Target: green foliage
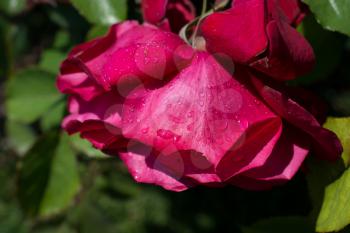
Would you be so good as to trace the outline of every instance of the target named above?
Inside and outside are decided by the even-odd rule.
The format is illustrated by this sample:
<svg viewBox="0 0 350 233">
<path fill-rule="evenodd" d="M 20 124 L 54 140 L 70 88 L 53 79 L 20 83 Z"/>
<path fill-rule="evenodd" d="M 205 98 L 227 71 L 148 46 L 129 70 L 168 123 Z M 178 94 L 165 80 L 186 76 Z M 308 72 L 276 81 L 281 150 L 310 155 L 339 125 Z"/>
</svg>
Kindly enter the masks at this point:
<svg viewBox="0 0 350 233">
<path fill-rule="evenodd" d="M 314 201 L 320 210 L 320 211 L 317 221 L 316 230 L 319 232 L 329 232 L 338 231 L 342 229 L 350 223 L 350 200 L 350 195 L 348 195 L 350 190 L 350 170 L 348 169 L 338 178 L 344 169 L 342 165 L 337 166 L 325 165 L 323 162 L 322 166 L 315 167 L 316 163 L 313 163 L 314 172 L 311 176 L 309 184 L 310 188 L 313 192 L 312 196 Z M 350 135 L 348 131 L 350 123 L 350 118 L 328 118 L 324 126 L 329 129 L 330 129 L 336 133 L 340 139 L 343 145 L 344 151 L 342 156 L 346 166 L 349 166 L 350 146 Z M 327 186 L 324 195 L 319 195 L 324 192 L 323 187 Z"/>
<path fill-rule="evenodd" d="M 298 84 L 311 84 L 317 82 L 323 81 L 331 76 L 338 67 L 341 60 L 345 45 L 346 40 L 346 36 L 341 36 L 337 33 L 332 32 L 324 29 L 316 21 L 312 16 L 308 16 L 301 24 L 298 29 L 305 37 L 309 41 L 313 48 L 317 59 L 315 67 L 311 73 L 297 79 Z M 330 43 L 333 46 L 329 46 Z"/>
<path fill-rule="evenodd" d="M 350 223 L 350 169 L 346 169 L 348 170 L 344 173 L 341 178 L 340 178 L 329 186 L 327 186 L 323 203 L 322 207 L 317 223 L 316 230 L 319 232 L 331 232 L 338 231 L 342 229 Z"/>
<path fill-rule="evenodd" d="M 64 135 L 60 136 L 56 133 L 50 133 L 37 142 L 24 158 L 21 164 L 19 180 L 19 197 L 22 205 L 28 214 L 33 216 L 46 217 L 58 213 L 63 209 L 67 208 L 72 203 L 72 199 L 76 195 L 80 188 L 78 172 L 74 154 L 68 143 L 68 138 Z"/>
<path fill-rule="evenodd" d="M 311 233 L 313 232 L 313 228 L 309 221 L 305 218 L 301 217 L 274 217 L 276 218 L 272 218 L 260 221 L 256 223 L 249 227 L 243 228 L 243 233 L 282 233 L 280 232 L 287 233 Z"/>
<path fill-rule="evenodd" d="M 40 123 L 41 129 L 44 131 L 48 131 L 55 128 L 59 128 L 65 112 L 66 112 L 66 104 L 63 100 L 61 101 L 60 101 L 50 108 L 50 111 L 46 112 L 42 117 Z"/>
<path fill-rule="evenodd" d="M 39 66 L 42 70 L 56 74 L 59 72 L 59 68 L 60 64 L 64 59 L 66 56 L 66 54 L 58 50 L 51 49 L 43 52 Z M 58 41 L 57 43 L 59 44 L 60 42 Z"/>
<path fill-rule="evenodd" d="M 73 4 L 83 16 L 87 18 L 91 23 L 105 25 L 110 25 L 118 22 L 127 18 L 127 0 L 72 0 Z"/>
<path fill-rule="evenodd" d="M 314 158 L 307 160 L 308 173 L 307 174 L 307 180 L 309 195 L 311 199 L 311 203 L 313 208 L 310 214 L 311 219 L 315 222 L 318 216 L 323 202 L 324 196 L 325 187 L 330 184 L 335 180 L 340 177 L 345 168 L 343 161 L 339 160 L 332 163 Z"/>
<path fill-rule="evenodd" d="M 325 127 L 331 130 L 336 133 L 339 138 L 340 139 L 343 146 L 343 152 L 342 157 L 347 167 L 348 166 L 350 165 L 350 135 L 349 131 L 350 125 L 350 118 L 334 118 L 332 117 L 327 119 L 327 121 L 324 126 Z"/>
<path fill-rule="evenodd" d="M 316 16 L 319 22 L 326 28 L 330 30 L 337 31 L 341 32 L 350 36 L 350 29 L 349 25 L 350 19 L 350 2 L 347 0 L 302 0 L 307 4 L 308 4 L 311 10 Z"/>
<path fill-rule="evenodd" d="M 6 92 L 6 101 L 7 115 L 9 119 L 24 123 L 32 123 L 49 110 L 50 107 L 58 101 L 61 97 L 55 86 L 55 82 L 56 76 L 48 72 L 40 70 L 35 68 L 31 68 L 20 72 L 9 80 Z"/>
<path fill-rule="evenodd" d="M 26 5 L 26 0 L 4 0 L 0 1 L 0 11 L 2 11 L 8 14 L 17 14 L 24 10 L 24 9 Z"/>
<path fill-rule="evenodd" d="M 35 141 L 36 135 L 33 129 L 29 126 L 25 124 L 16 122 L 11 120 L 7 122 L 6 127 L 6 131 L 8 143 L 10 147 L 16 151 L 19 155 L 23 155 L 32 145 Z"/>
</svg>

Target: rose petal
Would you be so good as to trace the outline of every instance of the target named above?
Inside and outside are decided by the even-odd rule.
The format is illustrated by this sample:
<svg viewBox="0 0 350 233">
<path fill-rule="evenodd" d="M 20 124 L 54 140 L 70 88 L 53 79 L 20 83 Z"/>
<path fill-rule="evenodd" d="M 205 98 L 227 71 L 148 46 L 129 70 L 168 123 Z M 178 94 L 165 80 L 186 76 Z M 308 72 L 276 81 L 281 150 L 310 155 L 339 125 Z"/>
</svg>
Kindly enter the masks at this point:
<svg viewBox="0 0 350 233">
<path fill-rule="evenodd" d="M 294 177 L 307 155 L 309 151 L 308 145 L 308 139 L 304 137 L 299 137 L 301 136 L 300 132 L 293 130 L 289 127 L 285 127 L 281 137 L 269 158 L 262 166 L 251 170 L 244 173 L 239 176 L 236 176 L 229 180 L 230 183 L 245 189 L 256 190 L 263 190 L 272 188 L 274 186 L 283 184 Z"/>
<path fill-rule="evenodd" d="M 214 167 L 241 136 L 250 125 L 277 117 L 249 91 L 250 87 L 242 83 L 245 77 L 244 72 L 236 76 L 240 81 L 234 79 L 213 57 L 206 53 L 198 53 L 189 67 L 185 69 L 165 86 L 151 90 L 145 89 L 139 89 L 129 95 L 124 105 L 122 130 L 125 137 L 137 140 L 154 148 L 164 154 L 168 155 L 178 151 L 194 151 L 202 154 Z"/>
<path fill-rule="evenodd" d="M 226 154 L 220 162 L 217 167 L 217 172 L 222 180 L 227 180 L 232 177 L 251 169 L 255 168 L 260 167 L 265 164 L 271 154 L 279 139 L 282 131 L 282 122 L 277 116 L 276 118 L 267 120 L 251 126 L 245 133 L 240 141 L 238 141 L 238 145 L 234 145 L 230 152 Z"/>
<path fill-rule="evenodd" d="M 268 0 L 267 2 L 269 14 L 272 18 L 273 19 L 279 20 L 283 20 L 289 24 L 293 26 L 295 26 L 299 24 L 305 16 L 306 15 L 304 9 L 304 7 L 300 1 L 301 0 Z"/>
<path fill-rule="evenodd" d="M 257 78 L 251 75 L 251 79 L 257 90 L 266 103 L 279 115 L 287 121 L 298 128 L 306 132 L 313 138 L 314 148 L 319 156 L 325 159 L 332 160 L 338 159 L 342 152 L 342 147 L 340 142 L 336 135 L 332 132 L 322 127 L 311 113 L 309 112 L 293 100 L 283 92 L 280 91 L 276 85 L 273 85 L 265 80 L 264 83 Z"/>
<path fill-rule="evenodd" d="M 193 5 L 190 0 L 141 0 L 143 17 L 145 21 L 158 26 L 161 26 L 166 18 L 170 25 L 172 31 L 177 32 L 186 24 L 195 18 L 195 9 Z"/>
<path fill-rule="evenodd" d="M 135 63 L 135 57 L 140 60 L 142 56 L 135 56 L 136 52 L 143 52 L 147 49 L 152 50 L 150 56 L 165 53 L 167 61 L 178 59 L 181 63 L 181 56 L 187 56 L 186 47 L 182 45 L 181 50 L 176 50 L 177 47 L 185 43 L 174 35 L 160 30 L 152 26 L 141 26 L 133 21 L 126 21 L 126 22 L 114 25 L 106 36 L 78 46 L 72 50 L 67 59 L 63 63 L 61 67 L 61 73 L 56 84 L 62 92 L 69 94 L 77 94 L 86 100 L 90 100 L 104 91 L 100 84 L 107 90 L 110 88 L 109 79 L 118 79 L 124 80 L 125 76 L 135 73 L 137 75 L 137 71 L 142 70 L 141 77 L 134 76 L 137 78 L 141 78 L 151 71 L 169 67 L 162 67 L 158 64 L 159 69 L 154 69 L 155 65 L 142 66 L 141 60 L 133 68 L 126 66 Z M 175 62 L 172 62 L 171 72 L 177 69 Z M 175 53 L 170 53 L 169 50 L 175 50 L 176 54 L 179 54 L 180 58 L 176 57 Z M 134 53 L 126 52 L 129 48 L 134 48 Z M 128 61 L 126 56 L 124 60 L 119 58 L 127 55 L 130 54 Z M 122 77 L 113 77 L 119 73 Z M 187 57 L 184 59 L 191 59 Z M 118 61 L 111 61 L 115 59 Z M 116 63 L 115 67 L 112 65 Z"/>
<path fill-rule="evenodd" d="M 278 80 L 290 80 L 307 73 L 312 69 L 315 63 L 315 59 L 312 47 L 303 36 L 299 34 L 296 30 L 284 22 L 272 21 L 267 26 L 267 31 L 269 39 L 269 50 L 267 56 L 251 64 L 251 66 L 261 71 Z"/>
<path fill-rule="evenodd" d="M 285 181 L 289 180 L 293 177 L 300 167 L 307 155 L 309 151 L 309 139 L 302 134 L 299 130 L 293 129 L 286 125 L 283 130 L 282 135 L 276 146 L 266 162 L 262 166 L 246 172 L 242 175 L 255 179 L 260 180 L 272 181 L 276 180 Z"/>
<path fill-rule="evenodd" d="M 196 13 L 196 12 L 195 8 L 190 0 L 170 0 L 170 1 L 167 8 L 166 16 L 169 21 L 172 31 L 177 32 L 179 32 L 183 26 L 195 19 Z"/>
<path fill-rule="evenodd" d="M 64 120 L 62 126 L 69 134 L 80 132 L 82 137 L 87 139 L 94 144 L 94 146 L 100 149 L 106 148 L 111 143 L 122 138 L 120 129 L 121 121 L 121 117 L 120 117 L 122 106 L 122 99 L 116 92 L 109 92 L 98 96 L 90 101 L 86 101 L 79 97 L 75 96 L 71 97 L 68 105 L 70 113 Z"/>
<path fill-rule="evenodd" d="M 153 24 L 157 24 L 163 20 L 165 16 L 166 12 L 167 4 L 168 4 L 168 0 L 141 0 L 143 17 L 145 20 L 146 21 Z"/>
<path fill-rule="evenodd" d="M 175 74 L 184 66 L 191 61 L 193 54 L 192 48 L 186 45 L 184 41 L 174 34 L 160 30 L 150 29 L 144 37 L 143 40 L 138 43 L 118 50 L 111 55 L 108 62 L 103 66 L 104 74 L 103 76 L 97 76 L 99 83 L 107 90 L 116 84 L 121 85 L 124 77 L 129 76 L 133 76 L 145 83 L 152 82 L 158 82 L 165 79 L 170 75 Z"/>
<path fill-rule="evenodd" d="M 265 30 L 265 6 L 264 1 L 258 0 L 250 0 L 237 3 L 234 7 L 226 11 L 212 14 L 205 18 L 200 27 L 201 32 L 205 39 L 206 40 L 207 50 L 212 53 L 223 53 L 231 57 L 234 62 L 246 64 L 246 63 L 260 54 L 265 50 L 268 44 L 268 41 Z"/>
<path fill-rule="evenodd" d="M 299 1 L 301 0 L 233 0 L 232 3 L 232 7 L 237 7 L 237 5 L 243 4 L 247 4 L 247 2 L 259 1 L 259 4 L 266 4 L 269 18 L 269 20 L 280 20 L 280 19 L 284 20 L 289 24 L 294 25 L 294 26 L 299 24 L 305 15 L 304 9 L 304 5 Z"/>
<path fill-rule="evenodd" d="M 57 80 L 57 86 L 60 91 L 67 94 L 77 94 L 86 100 L 90 100 L 94 97 L 102 93 L 103 89 L 98 84 L 95 79 L 95 75 L 100 76 L 102 75 L 100 70 L 101 64 L 105 63 L 108 58 L 109 54 L 117 48 L 119 44 L 124 44 L 128 41 L 133 41 L 134 38 L 126 39 L 119 41 L 120 37 L 128 31 L 138 26 L 137 22 L 133 21 L 128 21 L 112 26 L 109 33 L 105 36 L 77 46 L 70 52 L 67 59 L 62 63 L 60 74 Z"/>
<path fill-rule="evenodd" d="M 127 152 L 121 152 L 120 157 L 127 166 L 129 171 L 133 177 L 137 182 L 148 183 L 152 184 L 159 185 L 168 190 L 180 192 L 194 186 L 196 184 L 189 179 L 176 177 L 172 176 L 168 169 L 163 166 L 160 162 L 155 159 L 159 156 L 154 155 L 151 148 L 142 144 L 138 144 L 133 146 L 134 147 L 129 148 Z"/>
</svg>

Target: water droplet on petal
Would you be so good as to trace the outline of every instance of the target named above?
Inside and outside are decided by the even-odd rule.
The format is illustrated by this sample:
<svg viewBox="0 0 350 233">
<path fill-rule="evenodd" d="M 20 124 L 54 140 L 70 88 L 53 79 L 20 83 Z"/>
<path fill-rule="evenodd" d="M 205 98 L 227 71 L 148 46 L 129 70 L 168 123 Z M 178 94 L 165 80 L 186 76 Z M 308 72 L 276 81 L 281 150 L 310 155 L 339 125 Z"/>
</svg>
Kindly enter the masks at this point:
<svg viewBox="0 0 350 233">
<path fill-rule="evenodd" d="M 192 118 L 194 116 L 194 112 L 193 111 L 189 111 L 191 112 L 188 112 L 187 116 L 188 118 Z"/>
<path fill-rule="evenodd" d="M 194 128 L 194 123 L 191 123 L 191 124 L 187 126 L 187 130 L 190 131 L 192 131 Z"/>
<path fill-rule="evenodd" d="M 178 135 L 174 135 L 173 140 L 174 142 L 178 142 L 181 138 L 182 137 Z"/>
<path fill-rule="evenodd" d="M 144 128 L 140 131 L 144 134 L 148 133 L 149 129 L 150 128 Z"/>
<path fill-rule="evenodd" d="M 175 137 L 179 135 L 175 135 L 172 131 L 163 129 L 159 129 L 158 131 L 157 129 L 157 135 L 162 138 L 166 140 L 170 140 L 175 138 Z"/>
<path fill-rule="evenodd" d="M 249 122 L 246 120 L 242 120 L 240 123 L 242 128 L 246 129 L 247 128 L 249 127 Z"/>
</svg>

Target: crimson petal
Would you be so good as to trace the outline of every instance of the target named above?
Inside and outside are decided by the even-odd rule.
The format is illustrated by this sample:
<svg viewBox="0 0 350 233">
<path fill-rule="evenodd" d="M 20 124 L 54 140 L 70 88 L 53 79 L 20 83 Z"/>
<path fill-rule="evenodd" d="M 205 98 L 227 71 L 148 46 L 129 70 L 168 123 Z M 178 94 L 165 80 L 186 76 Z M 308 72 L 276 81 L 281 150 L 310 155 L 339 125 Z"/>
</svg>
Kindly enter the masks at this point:
<svg viewBox="0 0 350 233">
<path fill-rule="evenodd" d="M 311 46 L 302 35 L 301 35 L 293 28 L 286 23 L 281 21 L 271 21 L 267 26 L 267 32 L 269 40 L 269 50 L 267 56 L 251 64 L 251 66 L 278 80 L 290 80 L 307 73 L 312 69 L 315 63 L 315 57 Z"/>
<path fill-rule="evenodd" d="M 109 144 L 122 139 L 120 127 L 121 123 L 121 116 L 120 116 L 122 108 L 121 104 L 123 99 L 115 92 L 108 92 L 97 97 L 90 101 L 86 101 L 77 96 L 72 96 L 68 104 L 70 114 L 64 120 L 62 126 L 68 133 L 72 134 L 80 132 L 82 137 L 88 139 L 96 148 L 103 149 L 107 148 Z"/>
<path fill-rule="evenodd" d="M 264 52 L 268 44 L 268 39 L 265 30 L 265 6 L 264 1 L 258 0 L 250 0 L 237 3 L 234 7 L 226 11 L 212 14 L 205 18 L 200 27 L 201 32 L 205 39 L 206 40 L 207 50 L 212 53 L 223 53 L 231 57 L 234 62 L 245 64 L 263 52 Z"/>
<path fill-rule="evenodd" d="M 293 100 L 283 92 L 275 85 L 269 84 L 268 86 L 266 79 L 264 83 L 256 77 L 251 76 L 252 83 L 255 85 L 256 89 L 264 100 L 276 113 L 282 117 L 287 121 L 298 128 L 308 133 L 313 139 L 314 144 L 317 145 L 314 148 L 319 156 L 325 159 L 332 160 L 338 159 L 342 152 L 342 147 L 340 142 L 336 135 L 332 132 L 322 127 L 312 114 Z"/>
<path fill-rule="evenodd" d="M 270 119 L 278 118 L 249 91 L 250 87 L 232 78 L 231 74 L 226 70 L 210 55 L 206 53 L 198 53 L 189 67 L 185 69 L 177 76 L 163 87 L 150 90 L 146 89 L 138 89 L 130 94 L 124 104 L 122 130 L 125 137 L 137 140 L 154 148 L 161 153 L 168 155 L 178 151 L 192 151 L 200 153 L 215 167 L 221 159 L 241 137 L 249 126 Z M 244 72 L 236 76 L 244 80 Z"/>
</svg>

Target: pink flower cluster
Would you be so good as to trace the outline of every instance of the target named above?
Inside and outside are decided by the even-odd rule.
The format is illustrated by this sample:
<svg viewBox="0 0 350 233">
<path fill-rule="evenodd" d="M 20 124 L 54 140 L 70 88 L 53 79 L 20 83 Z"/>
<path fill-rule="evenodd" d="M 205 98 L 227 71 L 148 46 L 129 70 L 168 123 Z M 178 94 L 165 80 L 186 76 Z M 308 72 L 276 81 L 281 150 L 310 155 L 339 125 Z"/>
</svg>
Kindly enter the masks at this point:
<svg viewBox="0 0 350 233">
<path fill-rule="evenodd" d="M 78 133 L 98 149 L 121 158 L 136 181 L 159 185 L 169 190 L 181 191 L 197 185 L 216 187 L 230 184 L 249 189 L 267 189 L 290 180 L 298 170 L 310 151 L 324 159 L 333 160 L 338 158 L 342 150 L 341 144 L 334 134 L 321 126 L 323 115 L 321 106 L 312 95 L 287 88 L 282 81 L 293 79 L 311 70 L 315 60 L 311 46 L 294 28 L 305 16 L 298 0 L 235 0 L 230 9 L 212 14 L 201 21 L 194 39 L 200 41 L 200 49 L 193 48 L 175 34 L 184 24 L 194 19 L 194 8 L 189 0 L 142 0 L 142 8 L 146 23 L 141 25 L 134 21 L 127 21 L 112 26 L 108 35 L 75 47 L 63 63 L 57 84 L 60 91 L 69 95 L 69 115 L 64 119 L 63 127 L 69 134 Z"/>
</svg>

